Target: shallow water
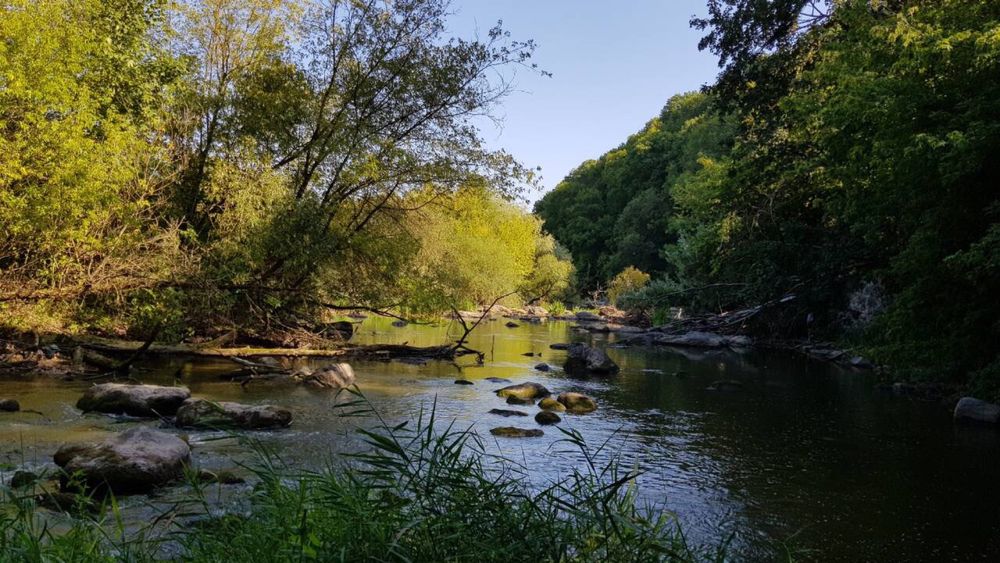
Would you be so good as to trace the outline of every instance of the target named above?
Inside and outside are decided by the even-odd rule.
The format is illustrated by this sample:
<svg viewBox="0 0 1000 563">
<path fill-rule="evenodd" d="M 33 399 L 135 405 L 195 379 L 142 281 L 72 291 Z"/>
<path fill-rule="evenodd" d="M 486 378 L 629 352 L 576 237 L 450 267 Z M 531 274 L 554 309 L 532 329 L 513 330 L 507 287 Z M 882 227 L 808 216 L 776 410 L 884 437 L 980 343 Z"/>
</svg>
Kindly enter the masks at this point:
<svg viewBox="0 0 1000 563">
<path fill-rule="evenodd" d="M 532 482 L 543 483 L 564 474 L 582 461 L 555 429 L 547 428 L 542 439 L 492 439 L 487 431 L 495 426 L 537 427 L 531 418 L 510 419 L 487 414 L 491 408 L 515 408 L 534 414 L 536 407 L 509 407 L 491 392 L 503 385 L 486 381 L 487 376 L 542 383 L 554 392 L 576 390 L 593 396 L 601 407 L 593 414 L 564 417 L 563 427 L 578 430 L 594 448 L 603 443 L 645 472 L 639 479 L 643 500 L 677 513 L 691 542 L 712 544 L 732 535 L 732 547 L 744 559 L 771 559 L 783 544 L 811 550 L 799 559 L 822 561 L 994 561 L 1000 553 L 1000 431 L 955 425 L 942 405 L 879 394 L 870 375 L 843 371 L 784 353 L 705 352 L 664 348 L 608 348 L 623 370 L 613 378 L 572 379 L 559 370 L 566 353 L 548 349 L 552 342 L 581 341 L 614 346 L 614 336 L 582 334 L 563 321 L 507 328 L 501 320 L 477 328 L 469 344 L 487 353 L 484 367 L 434 362 L 423 365 L 374 362 L 353 362 L 361 390 L 390 421 L 410 419 L 436 402 L 437 417 L 477 429 L 492 448 L 529 467 Z M 353 429 L 364 421 L 339 416 L 332 394 L 254 385 L 243 387 L 218 378 L 235 367 L 231 362 L 171 360 L 147 363 L 135 376 L 148 383 L 182 382 L 198 397 L 288 406 L 296 416 L 290 429 L 254 434 L 293 467 L 319 468 L 354 444 Z M 24 408 L 44 413 L 0 414 L 0 463 L 5 467 L 46 467 L 59 444 L 94 439 L 138 423 L 96 415 L 81 415 L 73 406 L 87 383 L 37 379 L 28 381 L 0 381 L 0 396 L 17 398 Z M 353 341 L 438 345 L 457 332 L 455 325 L 392 327 L 387 319 L 365 320 Z M 243 445 L 212 432 L 189 432 L 198 466 L 221 469 L 251 458 Z M 705 390 L 718 379 L 738 379 L 745 387 L 727 394 Z M 541 360 L 557 368 L 547 374 L 533 369 Z M 468 387 L 452 383 L 458 377 L 476 382 Z M 126 502 L 138 512 L 144 498 Z"/>
</svg>

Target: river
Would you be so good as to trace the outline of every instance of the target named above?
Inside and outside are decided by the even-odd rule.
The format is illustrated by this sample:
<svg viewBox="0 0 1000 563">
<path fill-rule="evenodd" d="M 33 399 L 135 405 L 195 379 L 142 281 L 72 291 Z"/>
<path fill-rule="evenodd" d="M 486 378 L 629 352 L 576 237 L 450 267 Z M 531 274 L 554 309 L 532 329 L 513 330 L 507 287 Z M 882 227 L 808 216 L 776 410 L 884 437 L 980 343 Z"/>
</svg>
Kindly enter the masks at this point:
<svg viewBox="0 0 1000 563">
<path fill-rule="evenodd" d="M 487 432 L 495 426 L 537 427 L 530 418 L 508 419 L 487 413 L 491 408 L 518 408 L 534 414 L 535 407 L 508 407 L 492 392 L 502 385 L 485 380 L 491 377 L 540 382 L 555 392 L 574 389 L 593 396 L 600 406 L 594 414 L 564 416 L 563 426 L 579 431 L 593 447 L 609 443 L 602 456 L 614 454 L 643 472 L 638 481 L 643 501 L 675 513 L 692 544 L 714 544 L 729 536 L 735 559 L 768 560 L 780 554 L 784 544 L 803 551 L 797 560 L 834 561 L 986 561 L 1000 556 L 1000 432 L 989 428 L 955 426 L 943 405 L 879 393 L 871 374 L 843 370 L 786 353 L 756 351 L 745 353 L 615 346 L 615 336 L 575 331 L 569 322 L 527 323 L 509 329 L 502 320 L 484 323 L 471 337 L 470 346 L 486 352 L 485 366 L 473 366 L 471 357 L 460 360 L 461 367 L 447 363 L 354 362 L 360 389 L 389 421 L 407 420 L 436 404 L 437 418 L 473 428 L 486 437 L 489 447 L 528 467 L 532 482 L 542 484 L 578 466 L 581 456 L 560 441 L 564 435 L 549 426 L 542 438 L 494 439 Z M 352 430 L 366 421 L 340 416 L 332 394 L 224 382 L 218 376 L 235 368 L 231 362 L 171 359 L 140 365 L 135 377 L 149 383 L 183 382 L 198 398 L 284 405 L 294 411 L 292 428 L 255 435 L 292 467 L 319 468 L 356 442 Z M 14 467 L 51 467 L 51 455 L 61 443 L 95 439 L 134 424 L 99 415 L 83 415 L 72 406 L 87 383 L 35 379 L 0 382 L 0 397 L 18 398 L 23 408 L 43 413 L 0 414 L 0 466 L 5 480 Z M 550 343 L 582 341 L 605 347 L 622 369 L 616 377 L 583 379 L 567 377 L 559 368 L 566 353 L 548 349 Z M 457 333 L 454 325 L 393 327 L 388 319 L 370 318 L 360 325 L 353 342 L 438 345 Z M 223 469 L 251 457 L 240 443 L 211 432 L 188 432 L 198 466 Z M 744 387 L 728 393 L 705 389 L 719 379 L 739 380 Z M 545 374 L 533 368 L 542 361 L 557 368 Z M 125 507 L 145 505 L 142 499 L 130 499 Z M 471 380 L 475 385 L 454 385 L 456 378 Z"/>
</svg>

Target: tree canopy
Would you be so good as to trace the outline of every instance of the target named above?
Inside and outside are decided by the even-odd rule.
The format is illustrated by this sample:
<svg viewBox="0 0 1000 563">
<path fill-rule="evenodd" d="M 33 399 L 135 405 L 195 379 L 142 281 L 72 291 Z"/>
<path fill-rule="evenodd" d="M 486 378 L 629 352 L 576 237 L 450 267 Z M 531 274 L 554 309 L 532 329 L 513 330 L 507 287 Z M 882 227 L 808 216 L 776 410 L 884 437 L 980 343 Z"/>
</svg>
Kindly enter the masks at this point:
<svg viewBox="0 0 1000 563">
<path fill-rule="evenodd" d="M 751 305 L 793 293 L 798 304 L 769 331 L 788 336 L 819 334 L 863 343 L 876 359 L 914 377 L 962 380 L 970 376 L 993 397 L 1000 391 L 1000 320 L 997 256 L 1000 169 L 994 156 L 1000 145 L 1000 5 L 968 0 L 891 2 L 845 1 L 830 2 L 725 0 L 709 2 L 708 16 L 692 22 L 708 33 L 701 45 L 720 55 L 720 81 L 703 93 L 672 99 L 658 120 L 597 161 L 585 163 L 536 206 L 548 230 L 569 247 L 589 286 L 605 283 L 624 266 L 633 265 L 657 277 L 630 302 L 650 309 L 679 304 L 711 309 Z M 684 115 L 682 130 L 665 124 L 680 108 L 675 100 L 702 100 Z M 629 240 L 653 242 L 656 250 L 628 253 Z M 687 153 L 662 140 L 672 131 Z M 705 124 L 702 138 L 692 137 L 691 123 Z M 659 205 L 655 222 L 641 219 L 653 205 Z M 615 224 L 618 230 L 608 241 L 597 235 Z M 861 300 L 862 291 L 880 298 Z"/>
</svg>

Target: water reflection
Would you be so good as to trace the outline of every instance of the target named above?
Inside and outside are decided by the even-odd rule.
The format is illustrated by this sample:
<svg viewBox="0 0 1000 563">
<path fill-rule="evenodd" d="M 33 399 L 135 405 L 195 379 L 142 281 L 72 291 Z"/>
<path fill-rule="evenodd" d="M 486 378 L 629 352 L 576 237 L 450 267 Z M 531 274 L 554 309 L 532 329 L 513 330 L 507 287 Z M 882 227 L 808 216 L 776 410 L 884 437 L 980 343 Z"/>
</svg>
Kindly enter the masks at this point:
<svg viewBox="0 0 1000 563">
<path fill-rule="evenodd" d="M 503 384 L 486 380 L 491 377 L 540 382 L 554 391 L 577 390 L 595 397 L 601 408 L 594 414 L 564 417 L 564 427 L 579 430 L 593 447 L 608 442 L 604 457 L 618 451 L 624 462 L 644 470 L 640 483 L 644 501 L 677 512 L 693 542 L 711 542 L 731 534 L 739 554 L 752 559 L 768 558 L 777 543 L 795 535 L 795 543 L 815 550 L 806 560 L 991 560 L 1000 553 L 1000 495 L 998 488 L 1000 441 L 995 430 L 955 427 L 939 405 L 878 395 L 867 377 L 777 353 L 738 353 L 657 348 L 615 348 L 617 336 L 574 332 L 567 323 L 522 324 L 514 329 L 496 321 L 486 323 L 472 335 L 469 345 L 486 353 L 486 366 L 476 366 L 470 357 L 453 364 L 354 363 L 361 389 L 390 421 L 408 420 L 435 401 L 439 417 L 478 430 L 493 450 L 528 466 L 532 482 L 541 484 L 578 466 L 581 455 L 559 441 L 563 435 L 551 428 L 539 439 L 492 439 L 487 430 L 513 421 L 489 414 L 489 409 L 508 407 L 492 393 Z M 147 382 L 183 382 L 197 396 L 221 400 L 280 404 L 292 408 L 296 418 L 291 429 L 258 434 L 262 443 L 277 450 L 292 466 L 315 467 L 327 464 L 335 452 L 356 447 L 352 430 L 362 421 L 338 417 L 333 396 L 306 390 L 234 385 L 218 377 L 234 367 L 229 361 L 171 361 L 147 365 L 137 376 Z M 0 417 L 0 464 L 45 466 L 60 443 L 95 439 L 128 425 L 103 416 L 81 414 L 72 407 L 87 383 L 44 380 L 0 382 L 0 395 L 18 398 L 24 408 L 42 411 L 46 417 L 25 413 Z M 606 347 L 623 371 L 613 378 L 570 378 L 558 369 L 545 374 L 533 368 L 539 361 L 560 367 L 566 353 L 548 349 L 551 342 L 585 341 Z M 359 343 L 388 342 L 435 346 L 461 333 L 455 323 L 397 328 L 384 319 L 371 318 L 361 325 L 355 339 Z M 207 431 L 190 433 L 198 464 L 217 469 L 248 458 L 244 446 Z M 743 388 L 730 393 L 705 390 L 719 379 L 739 380 Z M 468 387 L 452 384 L 458 376 L 476 383 Z M 535 427 L 527 417 L 514 424 Z"/>
</svg>

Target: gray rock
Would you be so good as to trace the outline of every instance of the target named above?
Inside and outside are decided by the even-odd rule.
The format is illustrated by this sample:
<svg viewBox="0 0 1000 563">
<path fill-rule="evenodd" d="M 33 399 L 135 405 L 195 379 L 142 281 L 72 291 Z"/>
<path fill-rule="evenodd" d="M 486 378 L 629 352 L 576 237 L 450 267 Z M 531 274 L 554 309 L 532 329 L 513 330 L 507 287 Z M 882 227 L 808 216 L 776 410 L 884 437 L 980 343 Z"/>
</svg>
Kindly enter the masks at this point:
<svg viewBox="0 0 1000 563">
<path fill-rule="evenodd" d="M 520 326 L 516 323 L 512 321 L 509 321 L 505 323 L 505 326 L 509 328 L 516 328 Z"/>
<path fill-rule="evenodd" d="M 539 429 L 526 429 L 514 427 L 498 427 L 490 430 L 490 433 L 495 436 L 504 437 L 515 437 L 519 438 L 528 437 L 539 437 L 544 435 L 543 431 Z"/>
<path fill-rule="evenodd" d="M 575 318 L 580 321 L 601 321 L 602 317 L 594 313 L 589 312 L 585 311 L 580 311 L 575 314 Z"/>
<path fill-rule="evenodd" d="M 567 412 L 575 414 L 582 414 L 592 412 L 597 409 L 597 404 L 593 399 L 583 394 L 574 392 L 564 392 L 559 394 L 557 400 L 566 407 Z"/>
<path fill-rule="evenodd" d="M 954 416 L 955 420 L 963 420 L 993 424 L 1000 422 L 1000 405 L 994 404 L 970 397 L 963 397 L 957 402 L 954 412 Z"/>
<path fill-rule="evenodd" d="M 302 374 L 296 376 L 299 381 L 307 386 L 319 389 L 339 389 L 347 387 L 355 383 L 356 377 L 351 366 L 346 363 L 339 363 L 326 366 L 315 372 L 308 374 Z"/>
<path fill-rule="evenodd" d="M 93 385 L 86 390 L 75 406 L 84 412 L 98 412 L 110 414 L 123 414 L 139 417 L 162 417 L 174 415 L 178 409 L 191 396 L 188 388 L 151 385 L 134 385 L 111 383 Z"/>
<path fill-rule="evenodd" d="M 173 435 L 143 427 L 128 430 L 95 444 L 62 446 L 54 455 L 54 461 L 64 472 L 62 480 L 64 486 L 73 479 L 79 478 L 86 486 L 100 491 L 109 490 L 117 494 L 142 493 L 182 478 L 185 467 L 190 463 L 190 449 L 187 443 Z"/>
<path fill-rule="evenodd" d="M 549 396 L 551 394 L 549 390 L 542 385 L 534 382 L 527 382 L 521 384 L 511 385 L 500 389 L 496 392 L 499 397 L 504 398 L 510 398 L 512 397 L 523 400 L 533 400 Z"/>
<path fill-rule="evenodd" d="M 596 348 L 592 348 L 583 344 L 574 344 L 568 348 L 567 360 L 564 365 L 564 369 L 567 373 L 574 374 L 588 373 L 589 374 L 611 375 L 618 372 L 619 368 L 604 351 Z"/>
<path fill-rule="evenodd" d="M 534 418 L 537 423 L 541 425 L 547 425 L 556 424 L 562 421 L 561 419 L 556 413 L 548 411 L 541 411 L 536 414 Z"/>
<path fill-rule="evenodd" d="M 489 382 L 498 383 L 511 383 L 511 380 L 505 378 L 495 377 L 488 377 L 484 379 Z"/>
<path fill-rule="evenodd" d="M 223 429 L 234 428 L 249 430 L 256 429 L 281 428 L 289 426 L 292 421 L 292 413 L 286 409 L 270 405 L 246 405 L 230 402 L 215 402 L 199 399 L 187 400 L 177 412 L 176 423 L 178 427 Z"/>
<path fill-rule="evenodd" d="M 540 363 L 536 365 L 534 369 L 538 371 L 544 372 L 548 372 L 552 369 L 551 368 L 548 364 L 544 363 Z"/>
<path fill-rule="evenodd" d="M 18 412 L 20 409 L 20 405 L 18 401 L 13 399 L 3 398 L 0 401 L 0 412 Z"/>
</svg>

